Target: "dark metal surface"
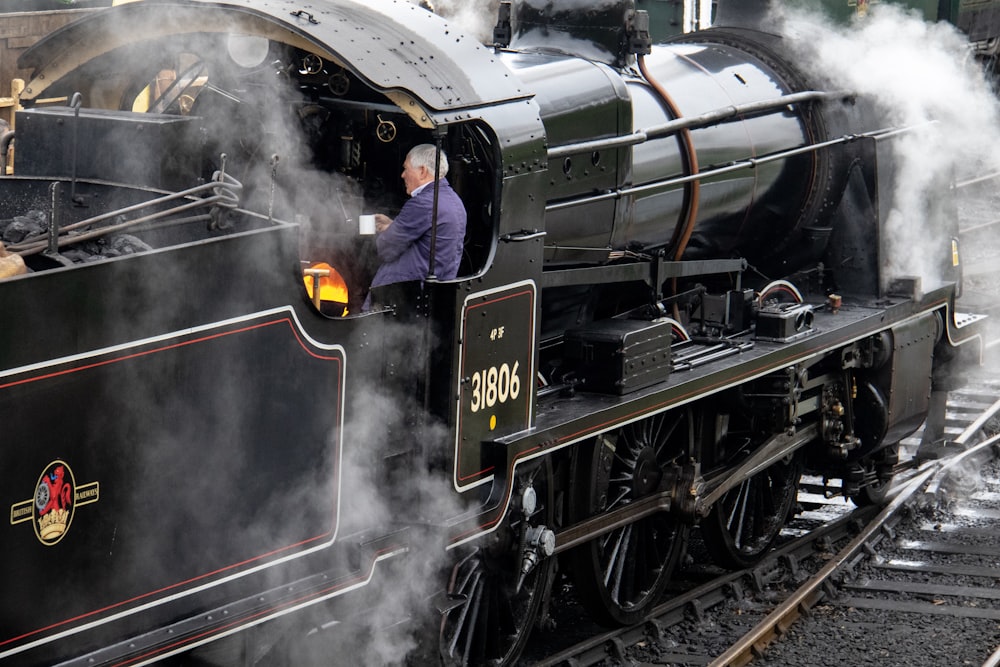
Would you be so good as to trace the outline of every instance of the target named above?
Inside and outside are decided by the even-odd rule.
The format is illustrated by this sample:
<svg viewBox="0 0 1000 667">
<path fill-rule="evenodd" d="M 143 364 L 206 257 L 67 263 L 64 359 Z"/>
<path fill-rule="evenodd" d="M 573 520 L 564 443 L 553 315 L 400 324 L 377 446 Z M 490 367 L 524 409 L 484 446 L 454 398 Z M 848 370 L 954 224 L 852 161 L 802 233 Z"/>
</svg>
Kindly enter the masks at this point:
<svg viewBox="0 0 1000 667">
<path fill-rule="evenodd" d="M 894 323 L 914 316 L 914 303 L 899 300 L 894 305 L 879 306 L 858 304 L 840 309 L 836 314 L 819 310 L 815 312 L 816 334 L 789 344 L 762 342 L 719 363 L 699 367 L 689 372 L 672 374 L 665 386 L 641 391 L 626 398 L 581 393 L 566 397 L 554 397 L 540 404 L 535 428 L 517 436 L 500 440 L 509 449 L 516 444 L 518 449 L 544 444 L 548 446 L 563 445 L 584 438 L 595 429 L 610 429 L 613 424 L 650 409 L 664 410 L 674 405 L 679 405 L 696 396 L 706 396 L 747 380 L 794 364 L 820 352 L 890 327 Z M 937 292 L 928 294 L 921 310 L 943 307 L 949 290 L 943 288 Z"/>
<path fill-rule="evenodd" d="M 71 107 L 53 107 L 44 109 L 28 109 L 17 113 L 17 133 L 20 149 L 17 154 L 17 172 L 19 176 L 73 176 L 83 179 L 97 179 L 176 191 L 193 185 L 192 174 L 197 173 L 198 165 L 194 155 L 176 150 L 195 132 L 193 119 L 177 115 L 139 114 L 88 109 L 75 113 Z M 101 150 L 90 150 L 99 145 Z M 172 160 L 163 158 L 172 154 Z"/>
<path fill-rule="evenodd" d="M 309 559 L 309 552 L 330 548 L 338 528 L 339 482 L 317 477 L 318 469 L 339 469 L 341 407 L 303 418 L 294 387 L 306 382 L 314 399 L 334 407 L 343 402 L 344 352 L 303 338 L 285 288 L 259 280 L 244 261 L 249 253 L 271 257 L 278 267 L 294 264 L 294 227 L 276 226 L 197 242 L 206 225 L 189 225 L 191 244 L 32 275 L 3 284 L 5 310 L 20 326 L 4 328 L 0 398 L 9 440 L 36 446 L 3 448 L 4 498 L 8 508 L 32 497 L 41 472 L 57 455 L 76 476 L 77 505 L 82 484 L 101 489 L 87 506 L 77 508 L 59 546 L 40 545 L 27 521 L 6 527 L 5 556 L 22 567 L 4 570 L 3 587 L 8 600 L 30 600 L 46 587 L 64 596 L 59 605 L 3 605 L 0 650 L 6 664 L 52 664 L 54 659 L 142 627 L 153 627 L 193 608 L 192 593 L 212 591 L 208 597 L 233 595 L 240 586 L 261 586 L 267 577 Z M 289 494 L 282 500 L 250 478 L 278 475 L 293 489 L 325 488 L 307 504 Z M 267 408 L 239 409 L 274 391 Z M 22 338 L 27 329 L 50 332 L 42 341 Z M 53 412 L 52 396 L 59 396 L 56 419 L 36 419 Z M 163 378 L 177 391 L 162 393 Z M 283 269 L 271 273 L 282 284 Z"/>
<path fill-rule="evenodd" d="M 73 9 L 98 8 L 110 7 L 113 0 L 0 0 L 0 12 L 31 12 Z"/>
<path fill-rule="evenodd" d="M 973 458 L 978 465 L 995 453 L 996 436 L 982 441 L 982 428 L 997 410 L 989 388 L 997 383 L 977 377 L 967 387 L 948 394 L 951 432 L 961 432 L 950 449 L 954 455 L 969 446 L 962 456 L 928 464 L 916 485 L 910 466 L 895 491 L 912 492 L 904 505 L 901 494 L 892 503 L 898 510 L 879 514 L 879 507 L 855 508 L 829 496 L 840 488 L 801 486 L 799 502 L 809 509 L 791 523 L 802 535 L 778 547 L 753 568 L 730 573 L 701 572 L 697 560 L 687 562 L 691 572 L 706 576 L 679 577 L 678 590 L 638 624 L 577 639 L 572 647 L 552 647 L 533 656 L 539 665 L 627 663 L 650 655 L 684 664 L 743 665 L 749 658 L 773 665 L 823 661 L 810 651 L 809 635 L 830 633 L 827 639 L 815 641 L 820 650 L 836 647 L 838 655 L 871 654 L 881 643 L 868 632 L 846 633 L 836 610 L 880 610 L 900 614 L 897 628 L 912 638 L 912 628 L 941 623 L 941 616 L 995 619 L 997 593 L 988 585 L 998 577 L 997 568 L 987 567 L 997 552 L 989 540 L 997 514 L 990 492 L 971 499 L 961 497 L 967 489 L 961 473 L 950 477 L 944 471 L 961 469 L 965 457 Z M 924 540 L 903 539 L 901 525 L 916 520 L 931 537 Z M 929 502 L 938 508 L 930 522 L 926 513 L 906 510 Z M 957 486 L 954 493 L 938 488 L 933 479 L 946 476 Z M 719 630 L 694 636 L 686 629 L 689 622 Z M 971 652 L 993 650 L 992 633 L 988 644 L 968 647 Z M 956 507 L 956 521 L 941 525 Z M 968 526 L 973 519 L 980 519 L 978 528 Z M 928 598 L 929 602 L 911 601 L 911 597 Z M 870 539 L 853 539 L 860 531 Z M 723 647 L 737 645 L 724 653 Z"/>
<path fill-rule="evenodd" d="M 618 66 L 626 65 L 629 56 L 624 35 L 627 23 L 634 10 L 634 1 L 585 5 L 574 3 L 543 2 L 539 0 L 522 0 L 514 5 L 512 17 L 513 33 L 511 47 L 523 51 L 558 51 L 567 54 Z"/>
<path fill-rule="evenodd" d="M 815 334 L 787 343 L 758 342 L 751 347 L 733 348 L 712 363 L 693 367 L 685 372 L 672 373 L 667 382 L 623 396 L 576 392 L 553 393 L 540 398 L 534 427 L 523 432 L 485 444 L 484 452 L 494 463 L 491 467 L 502 480 L 506 480 L 522 458 L 535 456 L 540 451 L 553 452 L 642 418 L 681 406 L 693 400 L 708 397 L 751 380 L 812 358 L 861 338 L 889 329 L 895 324 L 946 306 L 949 287 L 926 295 L 922 304 L 901 300 L 893 304 L 859 304 L 833 312 L 816 311 Z M 503 507 L 489 507 L 474 520 L 478 525 L 490 527 L 502 516 Z M 745 475 L 739 474 L 733 477 L 724 476 L 715 482 L 725 485 L 738 483 Z M 793 437 L 789 441 L 789 451 L 804 444 Z M 746 466 L 753 472 L 756 463 Z"/>
</svg>

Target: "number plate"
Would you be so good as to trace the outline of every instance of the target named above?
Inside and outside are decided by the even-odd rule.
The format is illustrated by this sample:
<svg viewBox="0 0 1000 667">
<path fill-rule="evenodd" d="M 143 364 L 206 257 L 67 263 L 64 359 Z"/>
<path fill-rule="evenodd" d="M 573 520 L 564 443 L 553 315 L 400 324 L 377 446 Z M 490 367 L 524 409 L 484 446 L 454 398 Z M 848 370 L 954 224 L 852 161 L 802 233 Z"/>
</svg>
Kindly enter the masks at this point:
<svg viewBox="0 0 1000 667">
<path fill-rule="evenodd" d="M 456 487 L 463 488 L 485 480 L 493 473 L 490 464 L 481 459 L 481 442 L 526 429 L 531 424 L 534 395 L 534 356 L 536 291 L 532 281 L 470 296 L 466 300 L 463 312 L 461 357 L 458 387 L 459 407 L 456 449 Z"/>
</svg>

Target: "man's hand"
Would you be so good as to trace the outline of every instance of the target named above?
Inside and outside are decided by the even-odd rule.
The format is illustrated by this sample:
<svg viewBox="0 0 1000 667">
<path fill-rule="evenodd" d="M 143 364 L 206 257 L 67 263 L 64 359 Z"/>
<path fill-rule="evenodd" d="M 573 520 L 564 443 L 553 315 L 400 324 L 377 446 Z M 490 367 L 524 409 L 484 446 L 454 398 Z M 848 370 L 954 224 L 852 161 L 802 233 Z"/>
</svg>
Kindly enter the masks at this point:
<svg viewBox="0 0 1000 667">
<path fill-rule="evenodd" d="M 375 214 L 375 225 L 377 233 L 381 233 L 393 223 L 394 220 L 383 214 Z"/>
</svg>

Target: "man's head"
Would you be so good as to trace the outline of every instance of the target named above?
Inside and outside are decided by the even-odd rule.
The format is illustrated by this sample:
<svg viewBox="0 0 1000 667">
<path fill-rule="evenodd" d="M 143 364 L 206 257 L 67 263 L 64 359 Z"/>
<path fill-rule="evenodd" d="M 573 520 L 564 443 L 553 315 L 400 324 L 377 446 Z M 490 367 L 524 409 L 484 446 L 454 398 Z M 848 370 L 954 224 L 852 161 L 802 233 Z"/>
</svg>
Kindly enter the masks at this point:
<svg viewBox="0 0 1000 667">
<path fill-rule="evenodd" d="M 436 157 L 436 146 L 429 144 L 419 144 L 410 150 L 404 162 L 402 176 L 406 189 L 407 194 L 411 194 L 418 187 L 434 180 L 433 176 Z M 440 158 L 440 177 L 444 177 L 448 171 L 448 162 L 446 156 L 442 150 Z"/>
</svg>

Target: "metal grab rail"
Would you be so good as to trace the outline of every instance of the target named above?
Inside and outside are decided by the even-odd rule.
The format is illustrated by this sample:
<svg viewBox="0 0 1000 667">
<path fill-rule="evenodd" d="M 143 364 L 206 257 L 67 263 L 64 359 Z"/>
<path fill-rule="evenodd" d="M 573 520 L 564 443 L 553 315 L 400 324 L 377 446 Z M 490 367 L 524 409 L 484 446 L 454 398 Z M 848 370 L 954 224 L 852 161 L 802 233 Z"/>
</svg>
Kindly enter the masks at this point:
<svg viewBox="0 0 1000 667">
<path fill-rule="evenodd" d="M 193 222 L 216 219 L 219 211 L 235 209 L 239 204 L 243 186 L 239 181 L 225 172 L 216 171 L 211 181 L 188 189 L 151 200 L 91 217 L 62 227 L 58 231 L 57 247 L 62 247 L 114 233 L 140 224 L 174 216 L 179 213 L 206 207 L 211 208 L 211 212 L 182 219 L 172 219 L 171 222 Z M 71 232 L 121 216 L 139 212 L 149 207 L 198 196 L 206 193 L 210 195 L 176 206 L 119 223 L 80 233 Z M 49 231 L 7 246 L 8 251 L 27 256 L 46 251 L 49 246 Z"/>
</svg>

